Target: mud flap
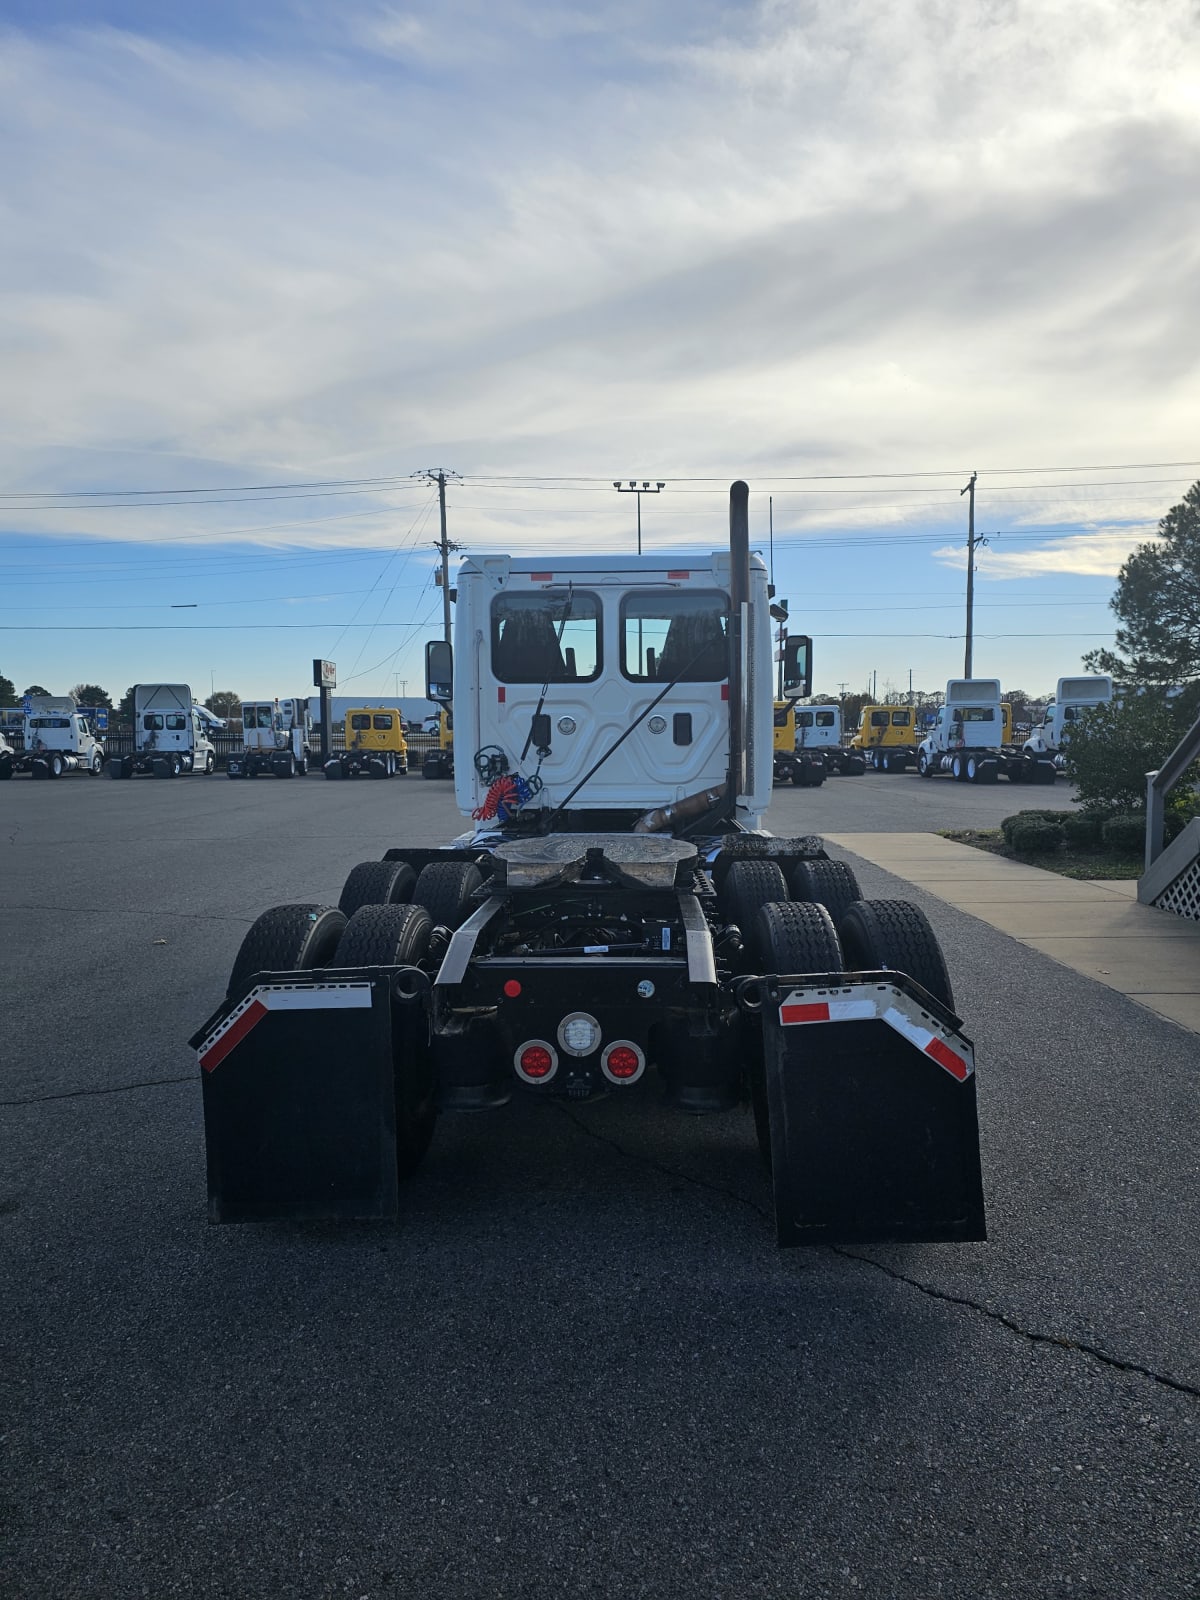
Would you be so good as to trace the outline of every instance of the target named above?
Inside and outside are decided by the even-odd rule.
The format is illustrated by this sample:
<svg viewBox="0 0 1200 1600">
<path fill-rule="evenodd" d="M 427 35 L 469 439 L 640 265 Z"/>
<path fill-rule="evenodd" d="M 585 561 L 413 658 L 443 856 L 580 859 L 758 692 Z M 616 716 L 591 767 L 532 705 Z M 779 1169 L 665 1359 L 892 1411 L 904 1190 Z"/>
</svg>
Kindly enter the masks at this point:
<svg viewBox="0 0 1200 1600">
<path fill-rule="evenodd" d="M 246 996 L 227 1002 L 189 1042 L 197 1049 L 202 1078 L 210 1221 L 217 1222 L 256 1220 L 343 1220 L 393 1218 L 397 1213 L 397 1173 L 390 975 L 376 971 L 362 976 L 298 978 L 296 974 L 259 975 Z"/>
<path fill-rule="evenodd" d="M 763 985 L 762 1022 L 777 1232 L 780 1246 L 852 1241 L 966 1241 L 986 1238 L 979 1149 L 973 1050 L 954 1018 L 907 978 L 891 973 L 812 987 L 812 979 L 769 979 Z"/>
</svg>

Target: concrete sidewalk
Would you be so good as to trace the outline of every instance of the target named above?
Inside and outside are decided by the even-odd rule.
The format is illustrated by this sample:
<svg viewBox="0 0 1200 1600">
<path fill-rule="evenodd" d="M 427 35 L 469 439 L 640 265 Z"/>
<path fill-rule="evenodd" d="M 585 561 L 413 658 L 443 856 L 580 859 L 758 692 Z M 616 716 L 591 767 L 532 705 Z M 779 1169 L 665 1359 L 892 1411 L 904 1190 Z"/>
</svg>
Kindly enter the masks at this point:
<svg viewBox="0 0 1200 1600">
<path fill-rule="evenodd" d="M 1136 903 L 1136 881 L 1076 880 L 925 833 L 825 834 L 827 843 L 858 855 L 1067 966 L 1126 995 L 1165 1018 L 1200 1034 L 1200 924 Z"/>
</svg>

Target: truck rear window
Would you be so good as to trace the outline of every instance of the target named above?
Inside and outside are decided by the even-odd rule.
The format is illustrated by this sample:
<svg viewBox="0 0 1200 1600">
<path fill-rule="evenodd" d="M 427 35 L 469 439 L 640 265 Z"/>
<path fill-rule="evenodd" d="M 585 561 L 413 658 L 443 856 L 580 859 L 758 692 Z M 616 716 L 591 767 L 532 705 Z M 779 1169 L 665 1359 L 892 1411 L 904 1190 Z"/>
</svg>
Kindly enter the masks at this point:
<svg viewBox="0 0 1200 1600">
<path fill-rule="evenodd" d="M 390 731 L 393 726 L 393 720 L 391 714 L 374 714 L 372 720 L 372 725 L 375 731 Z"/>
<path fill-rule="evenodd" d="M 727 615 L 728 603 L 724 595 L 716 591 L 676 592 L 646 592 L 629 594 L 621 603 L 622 673 L 633 681 L 721 682 L 728 676 Z"/>
<path fill-rule="evenodd" d="M 350 722 L 352 731 L 365 731 L 370 730 L 372 720 L 370 714 L 362 713 L 357 713 L 351 715 Z"/>
<path fill-rule="evenodd" d="M 822 712 L 818 711 L 815 718 L 817 727 L 834 727 L 834 716 L 832 712 Z"/>
<path fill-rule="evenodd" d="M 533 594 L 498 594 L 491 604 L 491 669 L 500 682 L 540 684 L 590 681 L 598 677 L 601 665 L 600 612 L 597 597 L 572 590 Z"/>
</svg>

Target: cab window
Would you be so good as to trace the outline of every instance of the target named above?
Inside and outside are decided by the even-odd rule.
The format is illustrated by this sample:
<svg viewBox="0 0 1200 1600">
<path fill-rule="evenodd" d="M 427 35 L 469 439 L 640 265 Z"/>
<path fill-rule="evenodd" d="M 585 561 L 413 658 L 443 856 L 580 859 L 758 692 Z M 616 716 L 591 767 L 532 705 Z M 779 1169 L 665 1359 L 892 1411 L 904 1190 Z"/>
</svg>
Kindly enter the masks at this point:
<svg viewBox="0 0 1200 1600">
<path fill-rule="evenodd" d="M 773 720 L 775 728 L 786 728 L 788 721 L 788 708 L 776 708 L 773 714 Z"/>
<path fill-rule="evenodd" d="M 144 715 L 143 722 L 143 728 L 148 731 L 161 731 L 164 725 L 163 716 L 160 714 L 149 713 Z"/>
<path fill-rule="evenodd" d="M 872 711 L 870 718 L 871 727 L 887 727 L 889 719 L 887 711 Z"/>
<path fill-rule="evenodd" d="M 356 713 L 351 716 L 350 723 L 353 731 L 365 731 L 370 730 L 372 720 L 370 714 L 366 713 Z"/>
<path fill-rule="evenodd" d="M 393 726 L 393 720 L 391 714 L 374 714 L 372 721 L 373 728 L 377 731 L 390 731 Z"/>
<path fill-rule="evenodd" d="M 832 728 L 834 725 L 834 715 L 832 711 L 820 711 L 816 713 L 815 720 L 816 726 L 824 728 Z"/>
<path fill-rule="evenodd" d="M 892 712 L 891 721 L 893 726 L 902 727 L 908 727 L 910 724 L 911 713 L 906 710 Z"/>
<path fill-rule="evenodd" d="M 629 680 L 645 682 L 721 682 L 728 676 L 728 600 L 718 591 L 633 593 L 621 603 L 622 672 Z"/>
<path fill-rule="evenodd" d="M 812 712 L 801 712 L 797 714 L 797 724 L 802 728 L 811 728 L 814 724 L 814 717 Z"/>
<path fill-rule="evenodd" d="M 166 726 L 168 731 L 180 731 L 185 730 L 188 726 L 188 718 L 185 714 L 173 713 L 166 716 Z"/>
<path fill-rule="evenodd" d="M 491 648 L 492 672 L 501 682 L 538 684 L 591 681 L 598 677 L 601 664 L 600 613 L 598 598 L 569 589 L 529 594 L 500 594 L 493 599 L 491 607 Z"/>
<path fill-rule="evenodd" d="M 995 721 L 994 707 L 989 706 L 983 707 L 970 706 L 962 708 L 961 720 L 965 722 L 978 723 Z"/>
</svg>

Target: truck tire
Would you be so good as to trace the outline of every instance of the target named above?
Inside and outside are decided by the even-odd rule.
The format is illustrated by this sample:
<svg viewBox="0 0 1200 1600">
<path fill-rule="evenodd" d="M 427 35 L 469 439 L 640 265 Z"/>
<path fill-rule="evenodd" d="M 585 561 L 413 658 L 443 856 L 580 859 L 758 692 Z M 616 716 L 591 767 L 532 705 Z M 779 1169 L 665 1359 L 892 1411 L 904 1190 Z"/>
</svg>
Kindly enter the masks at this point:
<svg viewBox="0 0 1200 1600">
<path fill-rule="evenodd" d="M 390 776 L 387 760 L 382 757 L 371 757 L 368 764 L 368 771 L 371 778 L 376 779 L 385 779 Z"/>
<path fill-rule="evenodd" d="M 766 969 L 777 974 L 838 973 L 844 970 L 842 948 L 831 917 L 823 906 L 810 902 L 769 903 L 759 908 L 755 939 L 763 951 Z M 772 1164 L 768 1107 L 762 1053 L 760 1049 L 753 1053 L 749 1073 L 750 1095 L 759 1152 L 765 1166 L 770 1172 Z"/>
<path fill-rule="evenodd" d="M 206 753 L 204 765 L 202 771 L 202 775 L 206 776 L 210 775 L 214 772 L 216 764 L 214 752 L 210 751 Z"/>
<path fill-rule="evenodd" d="M 776 862 L 767 860 L 736 861 L 729 869 L 719 890 L 719 905 L 722 915 L 741 930 L 744 948 L 753 964 L 763 959 L 756 941 L 758 911 L 767 904 L 787 902 L 790 897 L 784 874 Z"/>
<path fill-rule="evenodd" d="M 348 918 L 364 907 L 407 903 L 411 901 L 417 878 L 413 868 L 404 861 L 376 860 L 362 863 L 353 868 L 347 878 L 338 903 L 340 911 Z"/>
<path fill-rule="evenodd" d="M 328 966 L 335 953 L 347 920 L 339 909 L 324 906 L 303 904 L 278 906 L 263 913 L 245 935 L 234 962 L 227 990 L 230 997 L 240 992 L 258 971 L 294 971 Z"/>
<path fill-rule="evenodd" d="M 863 897 L 853 870 L 843 862 L 828 860 L 799 860 L 793 867 L 789 877 L 789 882 L 792 898 L 797 902 L 818 904 L 827 910 L 835 926 L 849 906 Z"/>
<path fill-rule="evenodd" d="M 102 755 L 98 752 L 93 752 L 89 767 L 89 771 L 92 776 L 100 776 L 103 770 L 104 763 Z"/>
<path fill-rule="evenodd" d="M 62 756 L 56 753 L 48 757 L 46 765 L 46 772 L 48 777 L 54 779 L 61 777 L 66 768 Z"/>
<path fill-rule="evenodd" d="M 954 780 L 960 782 L 966 781 L 967 771 L 965 758 L 960 754 L 955 754 L 951 761 L 951 773 Z"/>
<path fill-rule="evenodd" d="M 424 958 L 428 947 L 434 923 L 423 906 L 408 904 L 366 904 L 358 908 L 349 919 L 340 937 L 332 963 L 336 967 L 416 965 Z"/>
<path fill-rule="evenodd" d="M 275 777 L 282 779 L 293 779 L 296 774 L 296 767 L 294 755 L 289 752 L 285 760 L 277 764 L 275 768 Z"/>
<path fill-rule="evenodd" d="M 980 780 L 980 764 L 978 760 L 975 756 L 968 756 L 966 760 L 965 777 L 965 781 L 972 783 L 978 783 Z"/>
<path fill-rule="evenodd" d="M 435 862 L 425 866 L 417 877 L 412 893 L 412 903 L 426 908 L 435 926 L 457 929 L 470 913 L 472 894 L 483 882 L 482 874 L 472 862 Z"/>
<path fill-rule="evenodd" d="M 324 766 L 324 774 L 326 779 L 331 780 L 339 780 L 343 778 L 344 774 L 341 762 L 331 758 Z"/>
<path fill-rule="evenodd" d="M 918 754 L 917 767 L 919 776 L 923 778 L 931 778 L 934 774 L 934 766 L 930 756 L 923 751 Z"/>
<path fill-rule="evenodd" d="M 0 758 L 0 781 L 11 780 L 13 773 L 13 767 L 12 758 L 6 755 Z"/>
<path fill-rule="evenodd" d="M 860 900 L 849 907 L 837 924 L 847 971 L 886 969 L 907 974 L 950 1010 L 954 1009 L 953 992 L 940 945 L 923 911 L 911 903 L 899 900 Z"/>
<path fill-rule="evenodd" d="M 846 760 L 842 770 L 846 775 L 857 776 L 863 775 L 865 768 L 865 764 L 861 756 L 852 756 Z"/>
</svg>

